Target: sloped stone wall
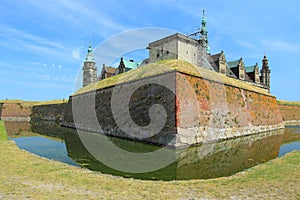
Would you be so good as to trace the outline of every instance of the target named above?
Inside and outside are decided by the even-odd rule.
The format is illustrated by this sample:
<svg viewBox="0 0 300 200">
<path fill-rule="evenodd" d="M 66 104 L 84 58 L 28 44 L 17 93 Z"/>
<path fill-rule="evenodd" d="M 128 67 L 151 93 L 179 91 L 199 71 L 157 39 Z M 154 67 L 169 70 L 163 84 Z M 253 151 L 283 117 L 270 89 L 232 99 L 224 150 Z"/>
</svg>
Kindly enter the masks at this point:
<svg viewBox="0 0 300 200">
<path fill-rule="evenodd" d="M 0 118 L 1 116 L 1 120 L 6 121 L 30 121 L 31 107 L 32 109 L 31 105 L 27 104 L 17 103 L 3 103 L 0 107 L 1 113 Z"/>
<path fill-rule="evenodd" d="M 283 128 L 282 119 L 280 111 L 275 97 L 270 95 L 262 94 L 218 82 L 205 79 L 193 76 L 187 74 L 177 73 L 177 101 L 176 99 L 177 109 L 176 116 L 179 139 L 178 143 L 185 143 L 189 144 L 207 142 L 241 136 L 254 134 L 256 133 Z"/>
<path fill-rule="evenodd" d="M 34 121 L 46 120 L 51 121 L 62 122 L 65 115 L 65 114 L 67 103 L 62 103 L 60 104 L 54 104 L 42 105 L 34 106 L 32 107 L 31 120 Z"/>
<path fill-rule="evenodd" d="M 119 137 L 151 143 L 159 144 L 163 145 L 173 141 L 176 136 L 175 117 L 175 72 L 154 77 L 138 80 L 134 82 L 119 85 L 102 89 L 92 92 L 82 94 L 70 97 L 69 103 L 66 107 L 66 114 L 63 123 L 64 126 L 73 127 L 80 129 L 97 132 Z M 159 130 L 154 130 L 156 127 L 157 118 L 162 115 L 165 122 Z M 147 127 L 154 123 L 153 129 Z M 151 109 L 158 105 L 160 109 Z M 154 133 L 147 131 L 152 129 Z M 171 86 L 167 86 L 170 82 Z M 72 109 L 72 117 L 70 114 Z"/>
<path fill-rule="evenodd" d="M 118 88 L 125 94 L 130 93 L 130 99 L 127 103 L 121 94 L 115 101 L 112 93 L 116 90 L 116 86 L 105 88 L 92 92 L 82 94 L 71 97 L 68 106 L 67 104 L 63 124 L 67 126 L 74 127 L 74 115 L 77 128 L 135 140 L 158 144 L 168 144 L 176 146 L 181 145 L 208 142 L 249 135 L 262 132 L 284 128 L 280 111 L 274 96 L 251 91 L 219 82 L 206 79 L 179 72 L 175 72 L 168 75 L 162 75 L 151 84 L 145 82 L 144 80 L 123 84 Z M 162 105 L 161 109 L 166 110 L 166 122 L 164 126 L 160 131 L 151 136 L 142 138 L 136 137 L 119 126 L 129 123 L 131 119 L 137 127 L 145 127 L 151 123 L 150 112 L 152 106 L 157 104 Z M 174 82 L 175 86 L 175 90 L 170 89 L 162 86 L 164 84 L 156 84 L 158 79 L 168 82 Z M 119 107 L 118 114 L 126 118 L 121 124 L 116 122 L 117 117 L 113 111 L 113 106 Z M 132 89 L 139 81 L 142 83 L 140 88 L 135 88 L 131 95 Z M 123 112 L 129 109 L 130 115 L 125 116 Z M 141 130 L 138 134 L 144 134 Z"/>
<path fill-rule="evenodd" d="M 279 104 L 278 107 L 279 105 L 280 112 L 283 120 L 286 126 L 287 125 L 300 125 L 300 106 L 296 105 Z"/>
</svg>

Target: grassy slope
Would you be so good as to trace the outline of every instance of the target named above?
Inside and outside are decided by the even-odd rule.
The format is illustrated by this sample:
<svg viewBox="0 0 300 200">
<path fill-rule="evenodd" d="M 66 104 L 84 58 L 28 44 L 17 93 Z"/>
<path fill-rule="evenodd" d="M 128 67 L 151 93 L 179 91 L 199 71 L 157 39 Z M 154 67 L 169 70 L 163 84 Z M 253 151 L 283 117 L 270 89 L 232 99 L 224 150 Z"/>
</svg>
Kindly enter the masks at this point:
<svg viewBox="0 0 300 200">
<path fill-rule="evenodd" d="M 4 122 L 2 121 L 0 121 L 0 141 L 6 141 L 7 139 L 7 135 L 6 130 L 4 126 Z"/>
<path fill-rule="evenodd" d="M 0 146 L 0 198 L 17 199 L 23 199 L 27 198 L 38 199 L 152 199 L 205 198 L 227 198 L 244 199 L 248 197 L 257 199 L 264 198 L 287 199 L 300 199 L 300 193 L 299 187 L 300 183 L 300 151 L 293 152 L 281 158 L 276 159 L 260 165 L 243 172 L 230 177 L 207 180 L 173 181 L 168 182 L 158 181 L 145 181 L 115 177 L 94 172 L 38 157 L 22 150 L 18 149 L 12 141 L 1 141 Z"/>
<path fill-rule="evenodd" d="M 69 100 L 57 100 L 41 101 L 29 101 L 17 100 L 14 99 L 10 100 L 0 100 L 0 103 L 19 103 L 23 105 L 35 106 L 39 105 L 56 104 L 66 103 Z"/>
<path fill-rule="evenodd" d="M 300 106 L 300 102 L 294 102 L 282 100 L 277 100 L 278 104 L 281 105 L 285 105 L 296 106 Z"/>
<path fill-rule="evenodd" d="M 154 76 L 159 74 L 163 74 L 169 72 L 175 72 L 175 71 L 188 74 L 199 77 L 222 83 L 249 90 L 252 91 L 267 95 L 271 95 L 269 93 L 259 87 L 253 86 L 243 81 L 238 80 L 233 78 L 230 78 L 225 75 L 218 73 L 214 71 L 194 66 L 190 63 L 175 59 L 173 60 L 166 60 L 160 61 L 156 63 L 152 63 L 142 66 L 138 68 L 116 76 L 111 77 L 84 87 L 77 91 L 74 95 L 84 93 L 111 86 L 137 80 L 143 78 Z"/>
</svg>

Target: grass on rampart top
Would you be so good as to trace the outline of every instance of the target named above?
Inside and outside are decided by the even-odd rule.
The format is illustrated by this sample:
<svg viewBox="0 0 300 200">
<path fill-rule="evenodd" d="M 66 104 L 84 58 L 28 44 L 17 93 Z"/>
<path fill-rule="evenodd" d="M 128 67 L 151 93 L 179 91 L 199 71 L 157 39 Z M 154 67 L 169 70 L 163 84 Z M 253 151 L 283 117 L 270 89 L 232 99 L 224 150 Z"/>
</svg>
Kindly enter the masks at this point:
<svg viewBox="0 0 300 200">
<path fill-rule="evenodd" d="M 254 167 L 244 172 L 228 177 L 206 180 L 162 181 L 148 181 L 129 179 L 102 174 L 98 172 L 94 172 L 39 157 L 22 150 L 18 149 L 13 141 L 8 140 L 0 142 L 0 198 L 3 199 L 300 199 L 300 151 L 293 152 L 281 157 Z"/>
<path fill-rule="evenodd" d="M 296 102 L 289 101 L 283 100 L 277 100 L 277 102 L 279 105 L 283 105 L 296 106 L 300 106 L 300 101 Z"/>
<path fill-rule="evenodd" d="M 0 141 L 4 141 L 7 140 L 7 133 L 5 128 L 4 123 L 3 121 L 0 121 Z"/>
<path fill-rule="evenodd" d="M 228 77 L 225 75 L 216 72 L 212 70 L 202 68 L 195 66 L 188 62 L 175 59 L 170 60 L 165 60 L 154 63 L 151 63 L 118 75 L 110 77 L 87 86 L 80 89 L 73 95 L 76 95 L 96 90 L 99 89 L 104 88 L 116 85 L 133 81 L 140 79 L 170 72 L 179 72 L 192 75 L 198 77 L 207 79 L 213 81 L 218 82 L 236 87 L 252 91 L 267 95 L 271 95 L 267 91 L 261 88 L 252 85 L 244 81 Z"/>
<path fill-rule="evenodd" d="M 12 99 L 10 100 L 0 100 L 0 103 L 20 103 L 24 105 L 34 106 L 41 105 L 56 104 L 67 103 L 68 101 L 68 99 L 55 100 L 43 101 L 27 101 Z"/>
</svg>

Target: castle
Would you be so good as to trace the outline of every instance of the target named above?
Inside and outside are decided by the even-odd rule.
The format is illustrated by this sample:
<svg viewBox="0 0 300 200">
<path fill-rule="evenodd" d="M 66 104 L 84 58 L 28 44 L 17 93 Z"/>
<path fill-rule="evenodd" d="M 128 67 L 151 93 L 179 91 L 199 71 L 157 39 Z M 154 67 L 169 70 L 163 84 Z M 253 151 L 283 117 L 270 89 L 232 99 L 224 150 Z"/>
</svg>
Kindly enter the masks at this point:
<svg viewBox="0 0 300 200">
<path fill-rule="evenodd" d="M 118 68 L 114 68 L 110 66 L 106 66 L 104 63 L 103 66 L 100 76 L 96 75 L 98 74 L 98 70 L 94 57 L 92 53 L 92 49 L 91 44 L 88 49 L 88 53 L 83 63 L 83 87 L 100 80 L 111 77 L 112 76 L 126 72 L 132 69 L 133 68 L 137 67 L 142 64 L 138 62 L 134 62 L 134 60 L 130 60 L 128 61 L 121 58 Z"/>
<path fill-rule="evenodd" d="M 262 61 L 262 68 L 259 72 L 259 67 L 257 63 L 251 66 L 245 66 L 242 58 L 232 61 L 227 61 L 223 49 L 220 53 L 211 55 L 208 40 L 208 32 L 206 26 L 205 12 L 203 10 L 202 25 L 200 31 L 194 33 L 189 35 L 185 35 L 178 33 L 174 34 L 150 43 L 147 48 L 149 51 L 149 58 L 144 60 L 141 62 L 135 62 L 132 60 L 127 61 L 121 58 L 118 68 L 109 67 L 104 64 L 99 78 L 97 75 L 97 70 L 96 63 L 93 56 L 91 46 L 89 46 L 87 55 L 83 65 L 83 86 L 86 86 L 94 82 L 122 73 L 126 72 L 133 68 L 141 66 L 145 64 L 152 63 L 168 59 L 177 59 L 187 61 L 197 66 L 207 68 L 232 78 L 241 80 L 266 90 L 270 93 L 270 71 L 267 57 L 265 55 Z M 196 38 L 199 33 L 200 38 Z M 209 60 L 209 64 L 204 62 Z"/>
</svg>

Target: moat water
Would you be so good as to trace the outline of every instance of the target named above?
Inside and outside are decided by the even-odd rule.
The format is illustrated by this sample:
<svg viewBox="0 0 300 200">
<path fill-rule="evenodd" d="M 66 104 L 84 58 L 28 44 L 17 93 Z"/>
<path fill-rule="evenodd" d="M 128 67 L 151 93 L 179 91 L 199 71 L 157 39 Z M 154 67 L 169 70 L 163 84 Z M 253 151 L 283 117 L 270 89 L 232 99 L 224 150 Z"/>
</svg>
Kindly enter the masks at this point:
<svg viewBox="0 0 300 200">
<path fill-rule="evenodd" d="M 106 165 L 101 162 L 92 155 L 83 143 L 76 130 L 62 127 L 57 124 L 48 122 L 39 123 L 17 122 L 4 122 L 8 133 L 9 139 L 14 140 L 19 148 L 40 156 L 50 159 L 62 162 L 75 166 L 87 168 L 94 171 L 99 171 L 106 174 L 142 179 L 161 180 L 192 179 L 207 179 L 211 178 L 229 176 L 247 169 L 259 164 L 284 155 L 294 150 L 300 150 L 300 126 L 291 126 L 281 130 L 268 132 L 219 142 L 199 145 L 191 147 L 183 152 L 177 152 L 178 159 L 172 163 L 158 170 L 145 173 L 132 173 L 120 171 Z M 153 152 L 158 150 L 163 147 L 154 146 L 112 137 L 108 137 L 113 144 L 124 150 L 137 153 L 146 152 Z M 87 132 L 85 134 L 93 134 Z"/>
</svg>

